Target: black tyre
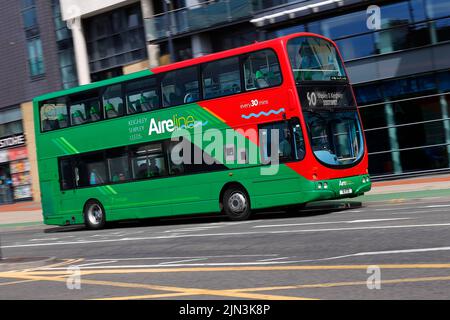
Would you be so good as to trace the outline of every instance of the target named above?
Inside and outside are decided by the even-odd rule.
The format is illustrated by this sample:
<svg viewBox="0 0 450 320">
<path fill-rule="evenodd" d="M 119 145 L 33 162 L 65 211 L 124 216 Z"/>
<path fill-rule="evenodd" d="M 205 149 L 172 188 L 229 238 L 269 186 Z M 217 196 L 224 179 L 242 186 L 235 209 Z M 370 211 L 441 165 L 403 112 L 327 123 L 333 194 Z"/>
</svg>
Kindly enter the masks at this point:
<svg viewBox="0 0 450 320">
<path fill-rule="evenodd" d="M 106 220 L 105 212 L 103 206 L 98 201 L 94 200 L 90 200 L 86 203 L 84 213 L 84 218 L 85 224 L 88 229 L 92 229 L 94 230 L 101 229 L 105 226 Z"/>
<path fill-rule="evenodd" d="M 250 200 L 248 195 L 246 191 L 241 188 L 237 187 L 231 187 L 224 192 L 223 199 L 223 205 L 224 211 L 231 220 L 236 221 L 240 221 L 248 219 L 251 214 Z"/>
</svg>

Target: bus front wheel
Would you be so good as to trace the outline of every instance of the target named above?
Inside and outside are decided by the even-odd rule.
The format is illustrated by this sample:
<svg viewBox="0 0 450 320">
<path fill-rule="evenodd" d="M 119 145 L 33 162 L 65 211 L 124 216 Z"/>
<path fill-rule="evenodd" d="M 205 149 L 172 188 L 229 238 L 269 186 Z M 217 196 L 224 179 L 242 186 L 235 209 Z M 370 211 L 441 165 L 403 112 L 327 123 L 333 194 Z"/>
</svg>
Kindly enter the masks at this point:
<svg viewBox="0 0 450 320">
<path fill-rule="evenodd" d="M 224 192 L 223 197 L 223 205 L 224 211 L 231 220 L 236 221 L 240 221 L 248 219 L 251 213 L 250 202 L 248 194 L 242 189 L 237 187 L 231 187 Z"/>
<path fill-rule="evenodd" d="M 100 229 L 104 227 L 106 222 L 105 216 L 105 212 L 102 205 L 97 201 L 95 200 L 90 200 L 86 203 L 84 211 L 84 216 L 85 224 L 88 229 L 94 229 L 92 230 Z"/>
</svg>

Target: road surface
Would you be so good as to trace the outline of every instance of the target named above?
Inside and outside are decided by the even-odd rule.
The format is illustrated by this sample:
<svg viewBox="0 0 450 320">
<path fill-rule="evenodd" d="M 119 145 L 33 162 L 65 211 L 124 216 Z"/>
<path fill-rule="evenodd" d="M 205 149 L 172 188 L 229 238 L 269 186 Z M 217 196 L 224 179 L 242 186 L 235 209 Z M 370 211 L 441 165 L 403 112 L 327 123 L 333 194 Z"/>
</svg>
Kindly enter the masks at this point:
<svg viewBox="0 0 450 320">
<path fill-rule="evenodd" d="M 361 203 L 354 201 L 339 201 L 316 203 L 297 213 L 265 212 L 255 214 L 250 221 L 232 222 L 219 216 L 155 219 L 119 223 L 100 231 L 89 231 L 79 227 L 33 227 L 23 230 L 0 229 L 3 257 L 46 257 L 55 259 L 41 267 L 0 272 L 0 299 L 324 299 L 450 299 L 450 201 L 445 198 Z"/>
</svg>

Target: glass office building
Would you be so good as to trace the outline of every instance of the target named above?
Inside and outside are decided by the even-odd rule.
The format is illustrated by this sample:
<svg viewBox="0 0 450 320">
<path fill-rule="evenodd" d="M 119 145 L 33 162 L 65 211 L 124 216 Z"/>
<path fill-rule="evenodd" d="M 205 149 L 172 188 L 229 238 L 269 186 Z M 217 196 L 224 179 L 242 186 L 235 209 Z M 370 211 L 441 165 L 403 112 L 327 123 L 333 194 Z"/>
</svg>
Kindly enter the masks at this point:
<svg viewBox="0 0 450 320">
<path fill-rule="evenodd" d="M 434 47 L 447 44 L 450 39 L 450 2 L 439 0 L 408 0 L 397 2 L 392 1 L 379 3 L 380 22 L 378 27 L 371 31 L 367 26 L 370 15 L 365 7 L 325 18 L 275 29 L 268 32 L 269 38 L 301 31 L 306 31 L 322 34 L 334 40 L 339 47 L 343 57 L 349 66 L 357 64 L 359 72 L 365 71 L 362 63 L 367 62 L 369 67 L 374 58 L 398 53 L 397 63 L 409 63 L 410 74 L 391 78 L 392 70 L 384 73 L 379 69 L 373 81 L 355 84 L 355 88 L 368 143 L 370 172 L 374 176 L 388 176 L 441 170 L 450 168 L 450 124 L 449 120 L 450 84 L 450 73 L 449 69 L 437 70 L 432 67 L 440 64 L 433 54 L 414 61 L 403 61 L 411 58 L 407 56 L 417 50 L 427 50 L 432 51 Z M 415 74 L 414 69 L 418 70 L 423 69 L 424 65 L 430 65 L 429 70 Z M 399 67 L 394 64 L 380 67 Z M 351 80 L 355 78 L 349 67 Z"/>
<path fill-rule="evenodd" d="M 368 143 L 369 157 L 369 170 L 373 177 L 384 178 L 414 174 L 437 172 L 450 169 L 450 58 L 450 1 L 436 0 L 373 1 L 343 0 L 339 1 L 281 0 L 221 0 L 215 1 L 199 2 L 195 5 L 172 11 L 160 13 L 147 21 L 147 29 L 151 28 L 152 23 L 158 23 L 158 32 L 152 34 L 151 42 L 160 44 L 164 52 L 169 40 L 174 43 L 176 49 L 186 49 L 179 46 L 190 46 L 187 40 L 195 34 L 209 35 L 210 43 L 205 46 L 217 51 L 296 32 L 307 31 L 325 35 L 337 43 L 346 62 L 347 69 L 355 88 Z M 200 25 L 190 23 L 184 17 L 200 15 L 202 11 L 214 15 L 215 19 L 204 19 Z M 168 39 L 164 23 L 171 22 L 171 26 Z"/>
</svg>

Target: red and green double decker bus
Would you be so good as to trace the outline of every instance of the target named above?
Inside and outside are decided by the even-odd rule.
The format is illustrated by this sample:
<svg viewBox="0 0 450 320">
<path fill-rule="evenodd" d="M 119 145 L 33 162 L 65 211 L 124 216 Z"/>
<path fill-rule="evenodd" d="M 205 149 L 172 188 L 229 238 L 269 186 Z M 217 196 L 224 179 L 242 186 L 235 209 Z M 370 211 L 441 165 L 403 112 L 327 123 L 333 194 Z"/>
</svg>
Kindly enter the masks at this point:
<svg viewBox="0 0 450 320">
<path fill-rule="evenodd" d="M 144 71 L 41 96 L 34 100 L 37 153 L 44 223 L 55 225 L 84 224 L 90 228 L 102 228 L 106 222 L 127 219 L 224 212 L 233 220 L 247 219 L 252 211 L 273 207 L 294 208 L 313 201 L 356 197 L 370 190 L 371 184 L 368 173 L 368 158 L 363 130 L 353 92 L 336 45 L 322 36 L 309 33 L 299 33 Z M 208 145 L 213 139 L 223 150 Z M 231 133 L 236 136 L 231 139 L 218 139 Z M 179 161 L 200 156 L 198 161 Z M 184 132 L 177 140 L 173 138 L 177 132 Z M 276 166 L 266 160 L 277 158 Z M 174 150 L 183 143 L 180 153 Z"/>
</svg>

